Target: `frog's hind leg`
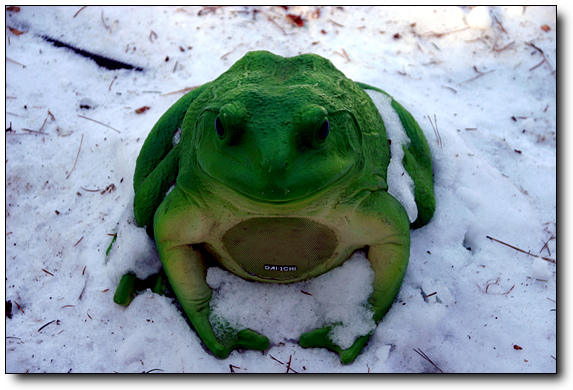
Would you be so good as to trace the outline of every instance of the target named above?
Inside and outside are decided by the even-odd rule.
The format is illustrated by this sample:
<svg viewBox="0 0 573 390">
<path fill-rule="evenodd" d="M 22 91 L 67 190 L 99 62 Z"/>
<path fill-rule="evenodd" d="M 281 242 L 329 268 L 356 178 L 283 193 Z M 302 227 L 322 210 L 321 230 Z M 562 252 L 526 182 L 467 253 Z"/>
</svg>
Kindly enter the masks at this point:
<svg viewBox="0 0 573 390">
<path fill-rule="evenodd" d="M 403 164 L 406 170 L 415 183 L 414 195 L 418 211 L 417 219 L 411 223 L 411 228 L 418 228 L 427 224 L 433 216 L 435 209 L 435 199 L 433 181 L 433 173 L 430 150 L 426 139 L 419 125 L 410 113 L 402 107 L 399 103 L 392 99 L 392 107 L 395 109 L 410 140 L 410 145 L 403 145 L 404 153 Z"/>
<path fill-rule="evenodd" d="M 143 182 L 155 169 L 173 148 L 174 144 L 173 138 L 181 126 L 186 113 L 190 105 L 204 89 L 206 84 L 193 90 L 182 97 L 162 115 L 158 121 L 153 127 L 146 139 L 138 156 L 134 176 L 134 188 L 135 192 Z"/>
<path fill-rule="evenodd" d="M 414 199 L 417 209 L 417 214 L 416 218 L 409 226 L 415 229 L 423 226 L 429 222 L 433 215 L 435 210 L 435 200 L 433 182 L 433 173 L 430 149 L 424 134 L 418 123 L 410 113 L 399 103 L 384 91 L 378 88 L 362 83 L 356 83 L 370 94 L 372 90 L 384 95 L 384 99 L 390 101 L 391 108 L 395 111 L 406 134 L 410 142 L 402 145 L 404 156 L 402 162 L 403 166 L 414 183 Z"/>
<path fill-rule="evenodd" d="M 178 172 L 178 153 L 179 145 L 176 145 L 159 164 L 143 181 L 135 190 L 134 205 L 134 214 L 137 224 L 141 227 L 146 227 L 149 234 L 152 236 L 153 222 L 154 214 L 166 195 L 171 186 L 175 183 Z"/>
</svg>

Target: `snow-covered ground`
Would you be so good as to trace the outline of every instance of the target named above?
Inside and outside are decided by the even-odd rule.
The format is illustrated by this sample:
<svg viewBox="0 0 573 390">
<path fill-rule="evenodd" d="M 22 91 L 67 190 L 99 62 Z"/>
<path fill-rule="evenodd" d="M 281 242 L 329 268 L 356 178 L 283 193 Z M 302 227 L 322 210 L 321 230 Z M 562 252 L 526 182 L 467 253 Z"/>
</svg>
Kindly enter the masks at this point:
<svg viewBox="0 0 573 390">
<path fill-rule="evenodd" d="M 187 373 L 415 373 L 551 373 L 556 371 L 556 209 L 556 7 L 249 7 L 75 7 L 27 7 L 6 12 L 6 300 L 12 302 L 11 317 L 6 319 L 6 371 L 38 373 L 164 372 Z M 267 352 L 235 351 L 224 361 L 216 358 L 204 348 L 170 298 L 144 291 L 125 309 L 111 301 L 119 277 L 134 258 L 151 269 L 159 265 L 152 243 L 136 229 L 119 229 L 120 239 L 138 243 L 108 258 L 105 253 L 119 222 L 129 217 L 135 161 L 145 137 L 157 119 L 183 94 L 182 90 L 214 79 L 248 51 L 262 49 L 287 57 L 309 52 L 327 57 L 350 78 L 383 88 L 412 112 L 424 129 L 433 154 L 437 211 L 429 225 L 412 233 L 411 261 L 398 299 L 354 363 L 343 367 L 334 353 L 321 349 L 302 349 L 297 342 L 299 333 L 329 315 L 328 309 L 318 317 L 313 307 L 338 304 L 328 296 L 342 291 L 350 302 L 359 302 L 371 272 L 365 259 L 359 255 L 339 269 L 303 285 L 282 286 L 248 283 L 216 268 L 209 272 L 209 282 L 216 288 L 218 312 L 268 335 L 272 346 Z M 105 56 L 141 67 L 145 70 L 107 70 L 66 48 L 52 46 L 42 35 Z M 289 21 L 289 15 L 302 16 L 302 27 Z M 317 296 L 300 293 L 313 288 Z"/>
</svg>

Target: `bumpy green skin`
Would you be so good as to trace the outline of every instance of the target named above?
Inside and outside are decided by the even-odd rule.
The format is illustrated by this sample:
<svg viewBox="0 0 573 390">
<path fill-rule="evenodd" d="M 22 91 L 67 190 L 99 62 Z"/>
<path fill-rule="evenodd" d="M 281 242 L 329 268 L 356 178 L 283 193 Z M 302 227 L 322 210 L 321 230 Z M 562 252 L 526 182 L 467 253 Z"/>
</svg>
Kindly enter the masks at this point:
<svg viewBox="0 0 573 390">
<path fill-rule="evenodd" d="M 390 307 L 400 287 L 408 264 L 411 227 L 421 227 L 431 219 L 435 206 L 430 152 L 425 137 L 415 120 L 402 106 L 391 100 L 411 141 L 406 147 L 403 164 L 414 182 L 418 217 L 411 226 L 403 206 L 388 193 L 386 181 L 390 155 L 383 120 L 364 89 L 377 89 L 349 80 L 326 59 L 312 54 L 283 58 L 264 51 L 248 53 L 217 79 L 185 95 L 167 111 L 153 128 L 138 157 L 134 180 L 135 193 L 134 208 L 137 223 L 153 234 L 166 275 L 183 309 L 206 346 L 218 357 L 224 358 L 235 348 L 263 350 L 269 347 L 269 339 L 251 330 L 242 330 L 220 340 L 214 333 L 209 318 L 210 289 L 205 280 L 207 268 L 212 261 L 241 277 L 251 281 L 289 283 L 315 277 L 343 263 L 355 250 L 365 249 L 375 274 L 374 291 L 369 300 L 375 321 L 379 322 Z M 344 364 L 352 362 L 368 341 L 369 335 L 358 338 L 352 347 L 343 351 L 329 339 L 329 326 L 300 335 L 300 345 L 304 347 L 323 347 L 338 352 Z M 181 128 L 181 140 L 174 145 L 173 136 Z"/>
</svg>

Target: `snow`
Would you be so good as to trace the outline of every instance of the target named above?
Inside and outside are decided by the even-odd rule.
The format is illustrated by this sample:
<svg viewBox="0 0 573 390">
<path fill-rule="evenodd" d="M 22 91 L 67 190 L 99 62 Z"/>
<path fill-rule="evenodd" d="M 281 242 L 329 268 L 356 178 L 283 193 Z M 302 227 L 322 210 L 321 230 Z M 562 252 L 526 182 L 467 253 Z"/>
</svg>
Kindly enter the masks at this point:
<svg viewBox="0 0 573 390">
<path fill-rule="evenodd" d="M 199 7 L 69 7 L 24 7 L 6 16 L 6 89 L 6 177 L 6 299 L 12 302 L 11 318 L 6 319 L 6 373 L 98 373 L 180 372 L 191 373 L 285 373 L 288 366 L 299 373 L 409 373 L 438 372 L 437 368 L 415 351 L 423 351 L 443 373 L 556 373 L 556 264 L 542 258 L 556 259 L 556 77 L 556 7 L 297 7 L 224 7 L 208 12 Z M 330 273 L 299 285 L 282 286 L 248 283 L 216 268 L 209 271 L 209 282 L 217 288 L 214 310 L 229 321 L 256 326 L 272 340 L 269 351 L 234 351 L 225 361 L 216 358 L 202 347 L 200 340 L 170 298 L 143 291 L 126 309 L 111 301 L 119 277 L 130 264 L 138 264 L 139 275 L 154 272 L 160 267 L 152 243 L 131 221 L 132 177 L 138 152 L 153 123 L 182 95 L 180 91 L 213 80 L 248 51 L 262 49 L 287 57 L 311 51 L 328 58 L 350 78 L 384 89 L 413 114 L 425 131 L 433 156 L 437 210 L 430 224 L 412 232 L 410 264 L 395 304 L 377 327 L 369 343 L 352 365 L 342 366 L 336 354 L 322 349 L 303 349 L 296 343 L 301 332 L 318 323 L 360 319 L 370 278 L 368 263 L 358 255 Z M 41 33 L 83 49 L 144 68 L 143 73 L 130 70 L 109 71 L 67 49 L 57 48 L 39 37 Z M 285 14 L 303 15 L 304 27 L 289 23 Z M 119 238 L 109 258 L 105 253 L 116 230 Z M 367 332 L 369 324 L 357 320 L 353 332 Z M 347 309 L 337 310 L 343 293 Z M 531 253 L 525 254 L 488 237 Z M 340 331 L 339 343 L 350 343 Z M 135 111 L 145 105 L 151 108 L 140 114 Z"/>
<path fill-rule="evenodd" d="M 386 136 L 391 143 L 389 144 L 391 157 L 387 172 L 388 193 L 398 200 L 406 210 L 410 223 L 416 220 L 418 212 L 414 197 L 414 183 L 403 165 L 404 151 L 403 146 L 408 146 L 410 141 L 400 120 L 398 114 L 391 105 L 392 98 L 380 92 L 372 90 L 366 90 L 382 117 L 386 130 Z"/>
</svg>

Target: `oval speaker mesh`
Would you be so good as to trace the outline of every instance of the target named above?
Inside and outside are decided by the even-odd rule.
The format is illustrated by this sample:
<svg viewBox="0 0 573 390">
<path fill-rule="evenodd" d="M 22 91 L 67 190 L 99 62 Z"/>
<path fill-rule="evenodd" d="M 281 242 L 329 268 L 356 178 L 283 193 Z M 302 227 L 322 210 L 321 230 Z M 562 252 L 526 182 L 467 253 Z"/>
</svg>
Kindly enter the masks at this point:
<svg viewBox="0 0 573 390">
<path fill-rule="evenodd" d="M 335 232 L 321 223 L 306 218 L 274 217 L 258 217 L 243 221 L 227 231 L 223 237 L 223 244 L 232 258 L 250 274 L 269 279 L 286 280 L 295 278 L 311 270 L 320 264 L 330 259 L 338 244 Z"/>
</svg>

